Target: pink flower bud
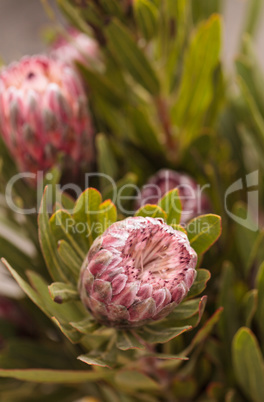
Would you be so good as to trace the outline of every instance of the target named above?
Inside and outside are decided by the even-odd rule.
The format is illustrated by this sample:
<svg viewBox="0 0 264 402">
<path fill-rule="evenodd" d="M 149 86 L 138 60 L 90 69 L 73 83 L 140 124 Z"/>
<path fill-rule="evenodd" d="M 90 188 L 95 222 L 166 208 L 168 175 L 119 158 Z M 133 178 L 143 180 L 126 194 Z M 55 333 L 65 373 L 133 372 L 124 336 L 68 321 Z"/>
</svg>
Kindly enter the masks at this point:
<svg viewBox="0 0 264 402">
<path fill-rule="evenodd" d="M 99 57 L 99 48 L 96 41 L 87 35 L 73 28 L 69 28 L 65 33 L 58 36 L 55 41 L 52 45 L 51 57 L 74 66 L 76 61 L 88 66 L 92 64 L 97 64 Z"/>
<path fill-rule="evenodd" d="M 82 267 L 79 284 L 80 297 L 86 307 L 98 321 L 108 326 L 123 327 L 136 327 L 142 325 L 151 320 L 157 320 L 166 316 L 180 303 L 187 294 L 196 276 L 197 255 L 191 247 L 187 237 L 184 233 L 173 229 L 160 219 L 153 218 L 131 217 L 111 225 L 93 244 Z"/>
<path fill-rule="evenodd" d="M 2 70 L 0 77 L 0 129 L 6 144 L 21 171 L 35 173 L 39 171 L 45 171 L 53 166 L 56 162 L 59 154 L 64 155 L 66 162 L 75 167 L 77 161 L 88 165 L 93 158 L 92 143 L 93 130 L 89 113 L 86 96 L 80 79 L 74 69 L 68 65 L 44 56 L 24 57 L 20 62 L 14 63 Z"/>
<path fill-rule="evenodd" d="M 196 181 L 187 174 L 179 173 L 173 170 L 166 169 L 162 169 L 149 179 L 147 183 L 142 187 L 139 199 L 136 203 L 135 207 L 138 209 L 146 204 L 158 204 L 159 200 L 169 191 L 176 188 L 179 190 L 179 194 L 182 206 L 182 210 L 181 223 L 183 224 L 187 222 L 191 219 L 197 216 L 208 212 L 210 204 L 208 198 Z"/>
</svg>

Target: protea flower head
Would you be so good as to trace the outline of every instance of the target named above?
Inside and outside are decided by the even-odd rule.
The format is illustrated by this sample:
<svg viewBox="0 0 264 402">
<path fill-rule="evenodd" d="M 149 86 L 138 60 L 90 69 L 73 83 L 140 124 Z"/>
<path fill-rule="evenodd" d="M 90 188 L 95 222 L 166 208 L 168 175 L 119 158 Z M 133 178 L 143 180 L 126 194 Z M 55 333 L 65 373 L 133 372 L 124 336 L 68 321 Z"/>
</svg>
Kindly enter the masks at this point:
<svg viewBox="0 0 264 402">
<path fill-rule="evenodd" d="M 176 188 L 178 189 L 182 205 L 182 210 L 181 223 L 183 224 L 187 222 L 191 219 L 203 213 L 207 213 L 210 208 L 208 198 L 204 192 L 202 192 L 200 187 L 196 181 L 187 174 L 177 172 L 173 170 L 166 169 L 162 169 L 149 179 L 148 181 L 141 190 L 139 198 L 136 203 L 135 207 L 137 209 L 146 204 L 157 204 L 162 197 L 169 191 Z"/>
<path fill-rule="evenodd" d="M 169 314 L 183 299 L 187 294 L 194 281 L 196 274 L 195 268 L 197 260 L 197 255 L 191 247 L 187 237 L 184 233 L 176 230 L 164 223 L 162 219 L 137 217 L 131 217 L 113 224 L 99 237 L 95 240 L 82 266 L 79 284 L 79 291 L 82 302 L 97 320 L 105 325 L 119 327 L 134 327 L 142 325 L 149 321 L 161 319 Z"/>
<path fill-rule="evenodd" d="M 63 154 L 68 164 L 76 165 L 76 160 L 81 165 L 86 165 L 92 158 L 91 140 L 93 133 L 90 116 L 87 107 L 87 99 L 80 79 L 74 69 L 67 65 L 45 56 L 24 57 L 20 62 L 13 63 L 2 71 L 0 77 L 0 129 L 6 144 L 17 163 L 20 170 L 24 172 L 31 172 L 44 171 L 52 167 L 57 160 L 59 154 Z"/>
<path fill-rule="evenodd" d="M 69 28 L 65 33 L 58 36 L 52 45 L 51 57 L 74 66 L 75 62 L 79 62 L 85 65 L 93 64 L 98 62 L 99 58 L 99 48 L 96 41 L 92 38 L 85 34 L 73 28 Z"/>
</svg>

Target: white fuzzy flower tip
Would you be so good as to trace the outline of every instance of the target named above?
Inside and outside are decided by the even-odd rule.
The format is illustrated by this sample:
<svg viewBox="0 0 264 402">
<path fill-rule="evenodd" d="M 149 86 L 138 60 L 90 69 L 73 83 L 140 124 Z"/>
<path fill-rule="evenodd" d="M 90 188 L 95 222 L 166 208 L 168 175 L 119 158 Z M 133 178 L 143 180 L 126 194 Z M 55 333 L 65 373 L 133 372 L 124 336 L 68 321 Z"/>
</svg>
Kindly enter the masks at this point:
<svg viewBox="0 0 264 402">
<path fill-rule="evenodd" d="M 96 319 L 105 325 L 119 327 L 134 327 L 142 325 L 149 321 L 161 319 L 169 314 L 183 299 L 187 294 L 194 281 L 196 274 L 197 255 L 191 247 L 187 236 L 182 232 L 176 230 L 164 223 L 162 219 L 137 217 L 132 217 L 113 224 L 99 237 L 95 240 L 82 267 L 79 285 L 80 296 L 83 303 Z"/>
<path fill-rule="evenodd" d="M 70 66 L 45 56 L 24 57 L 20 62 L 13 63 L 8 67 L 2 70 L 0 76 L 0 130 L 5 142 L 21 171 L 35 173 L 40 170 L 44 171 L 52 167 L 57 160 L 59 154 L 66 155 L 74 167 L 76 161 L 84 165 L 92 159 L 91 141 L 93 131 L 87 105 L 87 99 L 80 79 L 76 72 Z"/>
</svg>

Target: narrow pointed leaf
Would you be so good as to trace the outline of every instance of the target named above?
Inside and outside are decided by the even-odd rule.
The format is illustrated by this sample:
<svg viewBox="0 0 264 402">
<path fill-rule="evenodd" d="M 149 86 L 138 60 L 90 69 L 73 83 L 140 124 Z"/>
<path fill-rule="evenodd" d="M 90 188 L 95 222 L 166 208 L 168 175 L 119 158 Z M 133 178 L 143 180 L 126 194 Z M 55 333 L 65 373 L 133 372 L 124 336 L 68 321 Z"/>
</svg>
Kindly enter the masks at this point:
<svg viewBox="0 0 264 402">
<path fill-rule="evenodd" d="M 67 268 L 68 276 L 70 280 L 70 282 L 76 285 L 78 281 L 80 273 L 80 270 L 83 262 L 80 258 L 75 252 L 72 248 L 65 240 L 61 240 L 58 244 L 58 252 L 61 259 L 64 263 Z"/>
<path fill-rule="evenodd" d="M 6 370 L 0 369 L 0 377 L 15 378 L 19 380 L 26 381 L 44 383 L 52 383 L 56 384 L 59 383 L 63 384 L 80 383 L 90 381 L 94 382 L 95 381 L 106 378 L 108 375 L 104 372 L 85 371 L 75 370 L 73 371 L 69 370 L 65 370 L 39 369 L 33 368 L 35 369 L 10 369 Z"/>
<path fill-rule="evenodd" d="M 178 225 L 180 222 L 181 214 L 182 210 L 182 206 L 180 198 L 178 189 L 174 189 L 166 193 L 162 199 L 160 200 L 159 205 L 166 213 L 167 215 L 167 223 L 170 225 L 175 224 L 173 225 Z"/>
<path fill-rule="evenodd" d="M 94 353 L 90 354 L 87 354 L 78 356 L 78 360 L 79 360 L 89 365 L 93 365 L 103 367 L 112 368 L 113 362 L 106 359 L 102 356 L 102 353 L 98 353 L 97 355 Z"/>
<path fill-rule="evenodd" d="M 109 41 L 109 45 L 114 54 L 125 69 L 129 72 L 136 82 L 137 82 L 153 95 L 158 95 L 160 87 L 158 79 L 148 60 L 144 54 L 139 48 L 129 31 L 117 21 L 113 20 L 108 26 L 106 30 L 106 34 Z"/>
<path fill-rule="evenodd" d="M 166 212 L 160 207 L 157 205 L 147 204 L 143 206 L 138 210 L 136 211 L 135 216 L 149 217 L 156 218 L 161 218 L 165 220 L 166 220 L 167 216 Z"/>
<path fill-rule="evenodd" d="M 90 334 L 100 327 L 100 324 L 99 324 L 90 318 L 92 317 L 88 317 L 83 320 L 75 322 L 70 322 L 70 325 L 78 331 L 83 334 Z"/>
<path fill-rule="evenodd" d="M 224 308 L 219 308 L 210 318 L 197 333 L 193 339 L 190 345 L 185 351 L 186 354 L 189 354 L 194 348 L 196 346 L 204 341 L 209 336 L 215 325 L 219 320 L 222 312 Z"/>
<path fill-rule="evenodd" d="M 264 340 L 264 319 L 263 321 L 264 313 L 264 261 L 259 268 L 256 282 L 256 286 L 258 291 L 258 300 L 256 316 L 257 316 L 257 322 L 261 332 L 262 337 Z"/>
<path fill-rule="evenodd" d="M 101 195 L 95 188 L 89 188 L 83 192 L 77 200 L 75 205 L 73 214 L 73 218 L 77 226 L 79 222 L 83 229 L 80 233 L 86 245 L 86 253 L 88 252 L 89 248 L 98 234 L 96 233 L 97 217 L 100 205 L 102 201 Z"/>
<path fill-rule="evenodd" d="M 206 287 L 208 281 L 210 280 L 211 276 L 210 272 L 208 270 L 202 269 L 198 269 L 197 271 L 197 275 L 193 285 L 192 286 L 187 296 L 187 299 L 191 298 L 198 295 L 203 292 L 203 291 Z"/>
<path fill-rule="evenodd" d="M 193 326 L 188 326 L 172 328 L 156 328 L 153 326 L 146 326 L 142 329 L 137 331 L 138 335 L 145 341 L 151 344 L 160 343 L 165 343 L 171 340 L 185 332 L 190 330 Z"/>
<path fill-rule="evenodd" d="M 85 253 L 83 249 L 82 238 L 79 233 L 80 230 L 76 224 L 72 217 L 67 211 L 63 210 L 59 210 L 54 213 L 50 219 L 50 227 L 54 237 L 56 239 L 57 243 L 62 240 L 67 241 L 73 250 L 77 255 L 78 258 L 81 262 L 85 257 Z M 85 225 L 83 225 L 81 230 L 85 230 Z"/>
<path fill-rule="evenodd" d="M 107 200 L 100 204 L 98 216 L 98 220 L 100 231 L 98 235 L 102 234 L 105 230 L 117 220 L 117 211 L 115 206 L 112 202 L 111 200 Z M 99 225 L 101 225 L 101 229 L 100 227 Z"/>
<path fill-rule="evenodd" d="M 151 378 L 140 372 L 132 370 L 129 370 L 125 371 L 121 371 L 115 375 L 115 381 L 118 387 L 122 389 L 130 390 L 134 392 L 135 390 L 154 391 L 158 390 L 160 386 L 153 380 Z"/>
<path fill-rule="evenodd" d="M 38 217 L 39 233 L 39 237 L 42 250 L 45 260 L 51 276 L 54 280 L 60 282 L 60 281 L 67 282 L 68 280 L 64 272 L 64 265 L 59 256 L 57 249 L 57 245 L 51 230 L 49 220 L 49 216 L 47 210 L 48 205 L 46 200 L 49 199 L 49 187 L 45 188 L 40 208 Z"/>
<path fill-rule="evenodd" d="M 199 255 L 205 253 L 217 240 L 220 237 L 222 229 L 221 224 L 221 218 L 217 215 L 209 214 L 207 215 L 203 215 L 196 218 L 190 221 L 187 227 L 187 231 L 189 240 L 191 245 L 197 253 Z"/>
<path fill-rule="evenodd" d="M 133 334 L 131 331 L 119 331 L 118 333 L 117 344 L 117 348 L 122 349 L 120 350 L 139 349 L 143 349 L 145 348 Z"/>
<path fill-rule="evenodd" d="M 245 395 L 252 401 L 257 402 L 262 402 L 264 399 L 264 384 L 263 380 L 264 376 L 264 364 L 262 355 L 257 340 L 252 332 L 247 327 L 242 327 L 236 334 L 233 341 L 232 353 L 235 375 L 238 382 Z"/>
</svg>

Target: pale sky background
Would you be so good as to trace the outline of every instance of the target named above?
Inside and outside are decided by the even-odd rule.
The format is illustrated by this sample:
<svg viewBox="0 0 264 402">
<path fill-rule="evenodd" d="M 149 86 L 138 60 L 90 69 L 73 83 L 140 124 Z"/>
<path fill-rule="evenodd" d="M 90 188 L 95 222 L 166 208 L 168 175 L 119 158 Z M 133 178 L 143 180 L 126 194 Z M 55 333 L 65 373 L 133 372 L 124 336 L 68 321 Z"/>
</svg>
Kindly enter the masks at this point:
<svg viewBox="0 0 264 402">
<path fill-rule="evenodd" d="M 45 49 L 41 36 L 41 32 L 45 26 L 50 24 L 49 18 L 44 11 L 40 0 L 0 0 L 0 57 L 7 63 L 20 58 L 26 54 L 30 54 L 39 53 Z M 250 0 L 223 0 L 224 18 L 223 58 L 225 64 L 229 71 L 232 68 L 233 60 L 237 52 L 237 48 L 241 38 L 241 32 L 248 4 Z M 257 52 L 257 57 L 264 71 L 264 0 L 263 2 L 263 8 L 255 41 L 255 45 Z M 54 5 L 56 0 L 49 0 L 50 4 Z"/>
</svg>

